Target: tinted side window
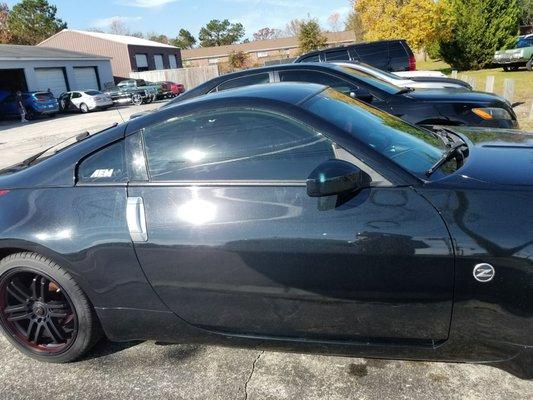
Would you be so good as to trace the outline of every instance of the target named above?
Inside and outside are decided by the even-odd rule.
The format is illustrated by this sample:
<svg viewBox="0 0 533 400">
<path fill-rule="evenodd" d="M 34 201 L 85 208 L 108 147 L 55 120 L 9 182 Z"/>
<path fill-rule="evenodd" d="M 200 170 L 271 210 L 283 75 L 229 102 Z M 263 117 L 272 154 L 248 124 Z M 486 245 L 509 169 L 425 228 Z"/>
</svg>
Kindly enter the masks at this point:
<svg viewBox="0 0 533 400">
<path fill-rule="evenodd" d="M 355 49 L 361 61 L 369 64 L 376 67 L 381 68 L 385 68 L 388 64 L 389 61 L 388 44 L 387 42 L 373 42 L 375 43 L 361 44 L 356 46 Z"/>
<path fill-rule="evenodd" d="M 314 55 L 310 56 L 304 58 L 299 61 L 301 62 L 318 62 L 320 61 L 318 53 Z"/>
<path fill-rule="evenodd" d="M 124 142 L 120 141 L 101 150 L 85 159 L 80 165 L 78 171 L 78 181 L 84 183 L 106 183 L 127 182 L 127 172 L 124 157 Z"/>
<path fill-rule="evenodd" d="M 270 83 L 269 73 L 265 73 L 263 74 L 259 74 L 237 78 L 227 81 L 223 83 L 218 86 L 218 90 L 221 91 L 235 88 L 242 87 L 259 84 Z"/>
<path fill-rule="evenodd" d="M 295 70 L 291 71 L 280 71 L 279 74 L 281 82 L 307 82 L 325 85 L 330 87 L 335 90 L 348 95 L 353 91 L 357 91 L 359 87 L 342 79 L 329 74 L 312 71 L 298 71 Z"/>
<path fill-rule="evenodd" d="M 277 114 L 258 111 L 232 109 L 198 114 L 165 122 L 146 129 L 144 133 L 145 145 L 151 181 L 236 180 L 304 180 L 317 165 L 324 161 L 334 157 L 332 143 L 322 135 L 296 121 Z"/>
<path fill-rule="evenodd" d="M 392 58 L 405 58 L 407 59 L 409 55 L 408 54 L 401 43 L 402 42 L 391 42 L 389 45 L 389 56 Z"/>
<path fill-rule="evenodd" d="M 349 56 L 348 51 L 347 49 L 341 49 L 343 50 L 338 50 L 325 53 L 326 59 L 327 61 L 344 60 L 349 60 Z"/>
</svg>

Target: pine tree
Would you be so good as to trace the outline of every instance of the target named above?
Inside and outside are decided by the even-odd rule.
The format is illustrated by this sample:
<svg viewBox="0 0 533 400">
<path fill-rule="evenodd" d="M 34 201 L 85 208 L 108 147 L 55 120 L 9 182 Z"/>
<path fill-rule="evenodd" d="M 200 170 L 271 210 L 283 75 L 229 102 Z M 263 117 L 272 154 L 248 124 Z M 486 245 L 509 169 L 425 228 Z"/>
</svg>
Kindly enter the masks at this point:
<svg viewBox="0 0 533 400">
<path fill-rule="evenodd" d="M 323 35 L 319 24 L 317 20 L 312 19 L 301 23 L 300 28 L 298 36 L 299 42 L 299 46 L 302 53 L 306 53 L 312 51 L 320 49 L 325 47 L 327 42 L 327 38 Z"/>
<path fill-rule="evenodd" d="M 496 50 L 509 47 L 515 45 L 519 24 L 519 20 L 521 13 L 517 0 L 447 0 L 453 19 L 451 39 L 439 41 L 439 51 L 442 58 L 454 68 L 460 70 L 481 69 L 490 63 Z"/>
</svg>

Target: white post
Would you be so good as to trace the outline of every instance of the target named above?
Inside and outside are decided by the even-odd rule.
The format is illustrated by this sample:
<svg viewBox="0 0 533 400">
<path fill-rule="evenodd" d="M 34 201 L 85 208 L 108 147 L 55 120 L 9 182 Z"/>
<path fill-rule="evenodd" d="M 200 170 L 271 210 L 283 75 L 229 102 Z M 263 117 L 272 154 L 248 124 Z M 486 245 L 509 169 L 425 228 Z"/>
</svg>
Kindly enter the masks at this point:
<svg viewBox="0 0 533 400">
<path fill-rule="evenodd" d="M 473 90 L 476 90 L 477 86 L 477 79 L 474 77 L 470 77 L 469 80 L 470 85 L 472 86 Z"/>
<path fill-rule="evenodd" d="M 505 79 L 504 80 L 504 92 L 503 97 L 507 99 L 508 101 L 512 103 L 513 102 L 515 86 L 515 81 L 512 79 L 507 78 Z"/>
<path fill-rule="evenodd" d="M 533 121 L 533 104 L 532 102 L 530 109 L 529 115 L 529 119 L 532 119 Z"/>
<path fill-rule="evenodd" d="M 493 93 L 494 91 L 495 76 L 491 75 L 489 75 L 488 77 L 487 75 L 486 82 L 485 91 L 488 92 Z"/>
<path fill-rule="evenodd" d="M 458 73 L 458 71 L 456 70 L 452 70 L 451 75 L 452 78 L 457 79 Z"/>
</svg>

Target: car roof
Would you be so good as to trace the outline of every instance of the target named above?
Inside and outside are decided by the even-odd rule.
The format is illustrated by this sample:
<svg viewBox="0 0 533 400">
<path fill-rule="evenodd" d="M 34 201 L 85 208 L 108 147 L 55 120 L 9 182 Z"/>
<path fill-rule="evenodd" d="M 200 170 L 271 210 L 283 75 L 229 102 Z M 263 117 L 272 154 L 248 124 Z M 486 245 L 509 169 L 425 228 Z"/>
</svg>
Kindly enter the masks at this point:
<svg viewBox="0 0 533 400">
<path fill-rule="evenodd" d="M 309 56 L 325 52 L 329 52 L 339 50 L 359 47 L 363 45 L 367 45 L 387 43 L 396 43 L 405 42 L 405 39 L 388 39 L 386 40 L 382 40 L 363 42 L 346 45 L 343 45 L 334 47 L 330 47 L 305 53 L 298 57 L 298 59 Z"/>
<path fill-rule="evenodd" d="M 287 82 L 283 83 L 272 83 L 247 86 L 234 89 L 211 93 L 201 96 L 193 98 L 182 103 L 178 103 L 175 105 L 198 103 L 216 99 L 259 99 L 277 101 L 297 105 L 307 99 L 325 90 L 327 86 L 311 83 L 302 83 Z"/>
</svg>

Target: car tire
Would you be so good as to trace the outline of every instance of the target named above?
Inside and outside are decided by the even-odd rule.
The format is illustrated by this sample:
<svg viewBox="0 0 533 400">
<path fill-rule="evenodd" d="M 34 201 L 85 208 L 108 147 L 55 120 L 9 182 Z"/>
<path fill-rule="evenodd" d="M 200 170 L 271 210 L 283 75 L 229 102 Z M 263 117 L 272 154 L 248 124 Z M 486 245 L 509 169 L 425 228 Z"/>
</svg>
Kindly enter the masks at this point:
<svg viewBox="0 0 533 400">
<path fill-rule="evenodd" d="M 503 66 L 502 69 L 503 67 L 503 71 L 508 72 L 509 71 L 509 67 L 507 66 Z"/>
<path fill-rule="evenodd" d="M 143 103 L 143 99 L 141 95 L 139 94 L 133 94 L 131 98 L 132 104 L 139 106 L 140 105 Z"/>
<path fill-rule="evenodd" d="M 79 107 L 80 111 L 80 112 L 84 114 L 89 112 L 90 110 L 88 106 L 84 103 L 81 103 Z"/>
<path fill-rule="evenodd" d="M 9 341 L 20 351 L 30 357 L 44 362 L 55 363 L 66 363 L 80 358 L 96 344 L 102 336 L 102 331 L 96 315 L 86 295 L 68 272 L 52 260 L 33 252 L 22 252 L 8 256 L 0 261 L 0 327 Z M 26 313 L 25 319 L 20 319 L 20 313 Z M 25 307 L 24 310 L 12 311 L 18 307 Z"/>
<path fill-rule="evenodd" d="M 533 71 L 533 55 L 526 64 L 526 69 L 529 71 Z"/>
</svg>

